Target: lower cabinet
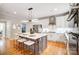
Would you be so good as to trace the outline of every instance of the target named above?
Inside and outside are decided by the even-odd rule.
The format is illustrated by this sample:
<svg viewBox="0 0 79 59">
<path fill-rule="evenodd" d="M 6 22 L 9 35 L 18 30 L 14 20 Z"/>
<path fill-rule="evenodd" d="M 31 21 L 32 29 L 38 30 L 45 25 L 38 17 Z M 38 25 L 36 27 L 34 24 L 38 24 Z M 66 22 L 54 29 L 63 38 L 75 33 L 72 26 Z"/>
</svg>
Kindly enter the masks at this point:
<svg viewBox="0 0 79 59">
<path fill-rule="evenodd" d="M 47 36 L 44 36 L 39 39 L 40 40 L 39 43 L 39 53 L 41 53 L 46 47 L 47 49 Z"/>
</svg>

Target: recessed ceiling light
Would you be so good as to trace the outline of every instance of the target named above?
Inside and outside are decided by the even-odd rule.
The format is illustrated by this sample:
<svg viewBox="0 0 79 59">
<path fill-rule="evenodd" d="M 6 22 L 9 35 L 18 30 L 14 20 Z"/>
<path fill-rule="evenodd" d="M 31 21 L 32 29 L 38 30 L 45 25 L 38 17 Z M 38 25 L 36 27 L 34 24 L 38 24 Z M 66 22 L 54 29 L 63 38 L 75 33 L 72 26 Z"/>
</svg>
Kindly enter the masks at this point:
<svg viewBox="0 0 79 59">
<path fill-rule="evenodd" d="M 16 14 L 16 11 L 12 12 L 15 14 Z"/>
<path fill-rule="evenodd" d="M 54 10 L 57 11 L 59 9 L 55 8 Z"/>
<path fill-rule="evenodd" d="M 27 13 L 26 11 L 25 13 Z"/>
<path fill-rule="evenodd" d="M 32 19 L 33 22 L 38 22 L 38 19 Z"/>
<path fill-rule="evenodd" d="M 22 22 L 24 23 L 29 21 L 23 20 Z"/>
<path fill-rule="evenodd" d="M 33 19 L 34 21 L 38 21 L 38 19 Z"/>
</svg>

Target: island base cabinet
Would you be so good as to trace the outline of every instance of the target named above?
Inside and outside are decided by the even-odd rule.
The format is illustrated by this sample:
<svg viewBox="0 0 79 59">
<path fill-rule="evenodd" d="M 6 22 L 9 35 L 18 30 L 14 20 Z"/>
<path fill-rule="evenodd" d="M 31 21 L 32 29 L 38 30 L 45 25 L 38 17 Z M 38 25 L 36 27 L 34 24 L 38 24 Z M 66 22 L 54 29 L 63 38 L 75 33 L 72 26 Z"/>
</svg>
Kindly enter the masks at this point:
<svg viewBox="0 0 79 59">
<path fill-rule="evenodd" d="M 47 36 L 44 36 L 40 38 L 38 42 L 38 45 L 36 45 L 36 50 L 38 53 L 39 54 L 43 52 L 47 47 Z"/>
</svg>

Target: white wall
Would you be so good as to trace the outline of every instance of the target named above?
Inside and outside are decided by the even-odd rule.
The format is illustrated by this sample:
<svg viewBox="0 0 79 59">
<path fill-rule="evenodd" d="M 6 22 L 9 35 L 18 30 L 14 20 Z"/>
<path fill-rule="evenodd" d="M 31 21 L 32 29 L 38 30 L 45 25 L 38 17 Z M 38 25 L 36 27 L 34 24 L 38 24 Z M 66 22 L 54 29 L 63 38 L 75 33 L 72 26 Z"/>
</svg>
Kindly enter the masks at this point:
<svg viewBox="0 0 79 59">
<path fill-rule="evenodd" d="M 4 19 L 0 19 L 0 22 L 5 22 L 6 24 L 6 35 L 9 39 L 11 36 L 11 22 L 8 20 Z"/>
<path fill-rule="evenodd" d="M 56 28 L 60 28 L 73 27 L 72 23 L 73 25 L 73 21 L 69 22 L 65 21 L 67 20 L 67 16 L 62 16 L 60 17 L 56 17 L 56 25 L 54 26 L 52 26 L 52 29 L 49 25 L 49 18 L 45 19 L 42 19 L 37 22 L 32 22 L 31 25 L 36 24 L 42 24 L 43 29 L 44 28 L 48 28 L 52 30 L 55 30 Z M 17 20 L 13 19 L 9 20 L 3 20 L 3 19 L 0 21 L 6 21 L 7 25 L 7 36 L 11 38 L 14 38 L 15 36 L 15 32 L 16 34 L 18 30 L 19 31 L 17 27 L 19 27 L 17 25 L 20 25 L 22 20 Z M 30 27 L 29 24 L 30 26 L 29 22 L 25 23 L 27 24 L 26 28 L 28 29 L 25 31 L 29 32 Z M 16 25 L 16 29 L 13 29 L 13 24 L 15 24 Z"/>
<path fill-rule="evenodd" d="M 68 22 L 67 19 L 68 15 L 64 16 L 58 17 L 56 17 L 56 27 L 59 28 L 73 28 L 73 20 L 72 20 Z"/>
<path fill-rule="evenodd" d="M 68 15 L 65 16 L 57 17 L 56 18 L 56 25 L 50 26 L 49 23 L 49 18 L 43 19 L 38 20 L 37 22 L 33 22 L 29 23 L 30 22 L 25 23 L 27 24 L 26 28 L 27 26 L 27 30 L 25 31 L 29 32 L 30 27 L 32 27 L 32 25 L 37 24 L 42 24 L 43 29 L 49 29 L 51 31 L 56 30 L 58 28 L 64 28 L 62 29 L 67 28 L 73 28 L 73 20 L 68 22 L 67 19 Z M 31 24 L 31 25 L 30 26 L 30 24 Z"/>
<path fill-rule="evenodd" d="M 56 25 L 50 26 L 49 23 L 49 18 L 45 19 L 42 19 L 35 23 L 32 24 L 42 24 L 43 28 L 49 28 L 50 30 L 54 30 L 58 28 L 73 28 L 73 20 L 68 22 L 67 19 L 68 15 L 64 16 L 56 17 Z"/>
<path fill-rule="evenodd" d="M 33 24 L 42 24 L 43 28 L 47 28 L 49 23 L 49 19 L 48 18 L 46 19 L 42 19 L 37 22 L 33 22 Z"/>
</svg>

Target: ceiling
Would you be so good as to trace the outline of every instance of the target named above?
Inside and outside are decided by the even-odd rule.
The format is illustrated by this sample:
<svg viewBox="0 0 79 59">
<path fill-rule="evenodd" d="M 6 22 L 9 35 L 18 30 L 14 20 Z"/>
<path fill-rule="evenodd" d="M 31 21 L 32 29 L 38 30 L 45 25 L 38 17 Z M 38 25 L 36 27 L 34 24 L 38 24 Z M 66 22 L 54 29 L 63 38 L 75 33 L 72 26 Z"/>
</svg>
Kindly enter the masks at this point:
<svg viewBox="0 0 79 59">
<path fill-rule="evenodd" d="M 39 18 L 48 16 L 60 14 L 68 11 L 69 9 L 69 4 L 67 3 L 0 3 L 0 18 L 5 19 L 24 19 L 24 20 L 28 18 L 28 8 L 32 7 L 33 8 L 32 12 L 33 18 Z"/>
</svg>

